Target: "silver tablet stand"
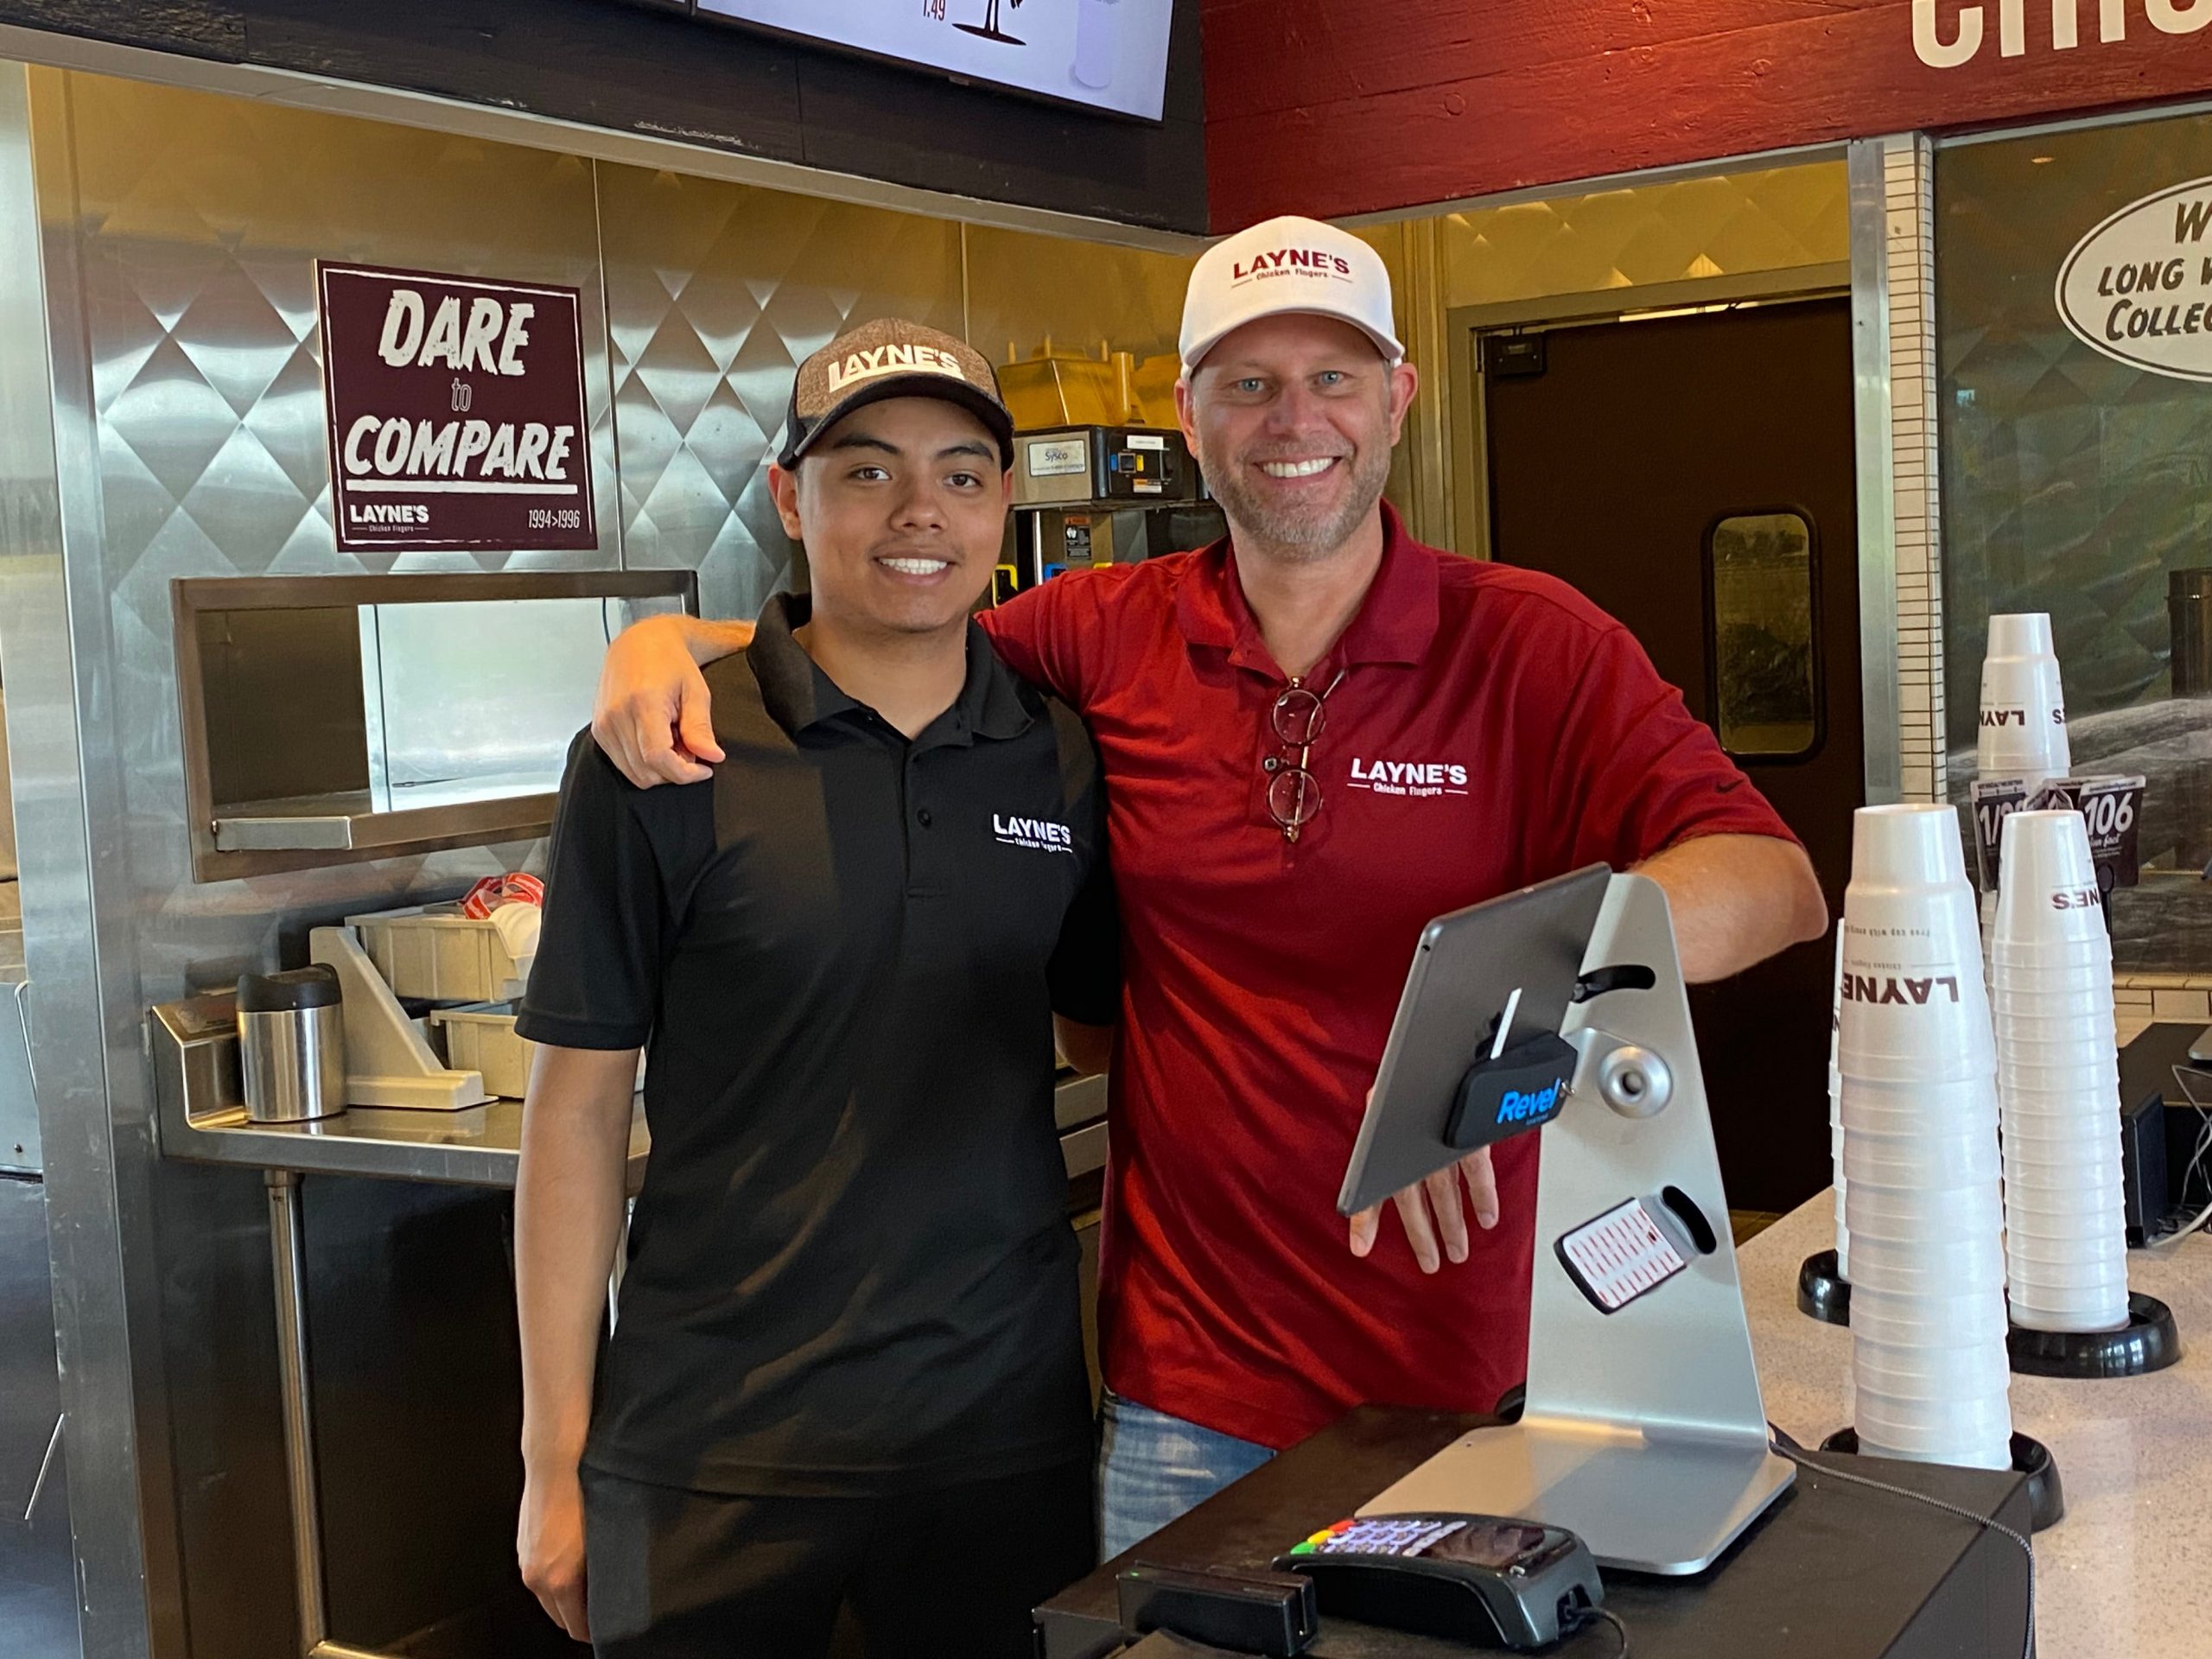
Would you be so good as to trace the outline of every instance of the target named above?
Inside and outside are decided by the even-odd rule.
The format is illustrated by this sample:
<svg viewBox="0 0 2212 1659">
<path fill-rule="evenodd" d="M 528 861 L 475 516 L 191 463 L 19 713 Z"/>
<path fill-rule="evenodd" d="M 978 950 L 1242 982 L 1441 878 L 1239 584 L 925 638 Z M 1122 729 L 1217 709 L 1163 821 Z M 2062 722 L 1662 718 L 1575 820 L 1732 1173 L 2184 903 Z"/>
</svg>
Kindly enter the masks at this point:
<svg viewBox="0 0 2212 1659">
<path fill-rule="evenodd" d="M 1793 1481 L 1795 1466 L 1771 1451 L 1738 1275 L 1727 1210 L 1669 912 L 1662 889 L 1647 877 L 1612 875 L 1582 967 L 1586 981 L 1606 969 L 1648 967 L 1650 986 L 1605 989 L 1571 1008 L 1563 1032 L 1580 1056 L 1565 1111 L 1549 1125 L 1540 1165 L 1527 1403 L 1519 1422 L 1472 1431 L 1362 1508 L 1361 1515 L 1427 1510 L 1522 1516 L 1573 1530 L 1604 1566 L 1675 1576 L 1707 1568 Z M 1601 1312 L 1571 1280 L 1553 1248 L 1560 1236 L 1636 1196 L 1656 1214 L 1669 1187 L 1685 1196 L 1712 1227 L 1711 1251 L 1685 1250 L 1689 1268 L 1611 1314 Z M 1644 975 L 1614 975 L 1597 982 L 1639 984 Z"/>
</svg>

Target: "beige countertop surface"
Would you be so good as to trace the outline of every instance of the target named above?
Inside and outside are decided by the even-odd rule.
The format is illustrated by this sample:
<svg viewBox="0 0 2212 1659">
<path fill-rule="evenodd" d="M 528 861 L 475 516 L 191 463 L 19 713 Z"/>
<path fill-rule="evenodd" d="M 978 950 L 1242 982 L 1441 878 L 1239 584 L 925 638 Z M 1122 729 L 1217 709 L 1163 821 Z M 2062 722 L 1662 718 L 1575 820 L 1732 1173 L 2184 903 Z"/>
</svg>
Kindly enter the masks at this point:
<svg viewBox="0 0 2212 1659">
<path fill-rule="evenodd" d="M 2087 1382 L 2013 1376 L 2010 1393 L 2015 1427 L 2052 1450 L 2067 1503 L 2063 1520 L 2036 1537 L 2037 1652 L 2044 1659 L 2202 1659 L 2212 1653 L 2212 1237 L 2198 1233 L 2170 1253 L 2129 1252 L 2132 1290 L 2160 1299 L 2172 1310 L 2184 1351 L 2178 1364 L 2147 1376 Z M 1851 1420 L 1851 1332 L 1808 1318 L 1796 1307 L 1796 1280 L 1805 1256 L 1834 1246 L 1833 1196 L 1825 1192 L 1741 1248 L 1738 1258 L 1768 1418 L 1808 1448 Z"/>
</svg>

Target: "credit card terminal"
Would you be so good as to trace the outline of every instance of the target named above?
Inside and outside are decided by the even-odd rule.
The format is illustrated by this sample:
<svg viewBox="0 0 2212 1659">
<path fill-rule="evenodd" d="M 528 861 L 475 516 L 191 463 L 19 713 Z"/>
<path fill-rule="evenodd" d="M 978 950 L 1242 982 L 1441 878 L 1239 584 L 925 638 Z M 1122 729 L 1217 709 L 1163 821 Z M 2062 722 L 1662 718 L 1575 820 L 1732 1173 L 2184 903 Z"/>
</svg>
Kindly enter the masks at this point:
<svg viewBox="0 0 2212 1659">
<path fill-rule="evenodd" d="M 1273 1562 L 1276 1569 L 1313 1577 L 1323 1618 L 1341 1618 L 1468 1643 L 1523 1650 L 1548 1645 L 1577 1627 L 1604 1599 L 1595 1560 L 1577 1535 L 1562 1529 L 1512 1518 L 1463 1514 L 1377 1515 L 1341 1521 L 1295 1545 Z"/>
</svg>

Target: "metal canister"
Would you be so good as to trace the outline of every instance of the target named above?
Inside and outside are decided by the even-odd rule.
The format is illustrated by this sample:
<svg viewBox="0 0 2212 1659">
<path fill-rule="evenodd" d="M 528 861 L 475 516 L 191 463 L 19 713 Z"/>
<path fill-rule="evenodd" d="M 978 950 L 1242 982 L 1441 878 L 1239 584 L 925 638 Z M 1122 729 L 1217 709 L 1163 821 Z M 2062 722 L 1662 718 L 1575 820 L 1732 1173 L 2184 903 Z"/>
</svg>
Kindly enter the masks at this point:
<svg viewBox="0 0 2212 1659">
<path fill-rule="evenodd" d="M 334 969 L 321 964 L 267 975 L 245 974 L 238 982 L 236 1007 L 244 1093 L 249 1116 L 255 1122 L 276 1123 L 306 1122 L 337 1115 L 346 1109 L 346 1063 L 341 987 Z"/>
<path fill-rule="evenodd" d="M 2170 571 L 2169 598 L 2172 696 L 2178 697 L 2212 697 L 2212 568 Z"/>
</svg>

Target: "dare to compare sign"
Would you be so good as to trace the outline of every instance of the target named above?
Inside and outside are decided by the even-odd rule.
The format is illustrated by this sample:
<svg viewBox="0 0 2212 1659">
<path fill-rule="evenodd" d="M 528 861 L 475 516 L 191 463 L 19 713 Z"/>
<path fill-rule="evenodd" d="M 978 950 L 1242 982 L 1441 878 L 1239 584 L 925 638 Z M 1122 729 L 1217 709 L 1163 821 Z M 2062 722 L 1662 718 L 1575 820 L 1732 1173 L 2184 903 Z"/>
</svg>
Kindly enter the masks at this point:
<svg viewBox="0 0 2212 1659">
<path fill-rule="evenodd" d="M 576 289 L 321 263 L 318 275 L 336 537 L 340 550 L 588 549 L 597 547 L 583 384 L 579 296 Z"/>
<path fill-rule="evenodd" d="M 2200 381 L 2212 380 L 2212 178 L 2175 186 L 2131 203 L 2089 232 L 2063 262 L 2056 284 L 2056 304 L 2066 324 L 2083 341 L 2107 355 L 2158 374 Z"/>
</svg>

